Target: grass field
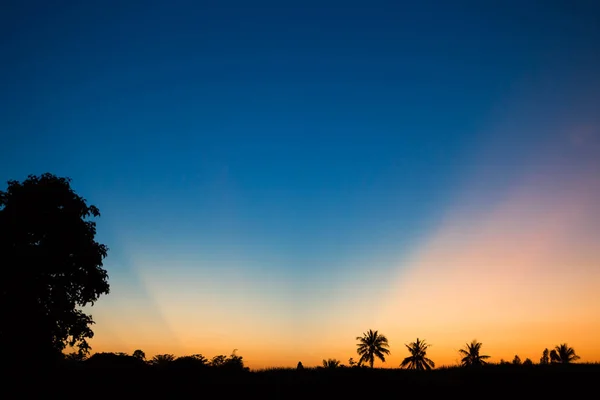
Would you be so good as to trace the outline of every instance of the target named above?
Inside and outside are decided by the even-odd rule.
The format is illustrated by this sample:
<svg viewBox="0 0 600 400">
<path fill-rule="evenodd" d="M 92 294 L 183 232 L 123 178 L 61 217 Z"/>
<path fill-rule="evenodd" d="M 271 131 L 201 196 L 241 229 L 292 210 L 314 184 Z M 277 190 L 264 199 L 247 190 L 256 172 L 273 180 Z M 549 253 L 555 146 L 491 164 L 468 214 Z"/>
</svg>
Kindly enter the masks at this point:
<svg viewBox="0 0 600 400">
<path fill-rule="evenodd" d="M 307 368 L 303 370 L 276 368 L 258 371 L 218 371 L 209 369 L 136 367 L 64 367 L 51 370 L 22 373 L 13 370 L 14 377 L 6 381 L 4 388 L 15 385 L 17 395 L 3 398 L 212 398 L 300 398 L 304 399 L 327 398 L 339 399 L 388 398 L 483 398 L 599 398 L 600 364 L 574 364 L 570 365 L 534 365 L 530 366 L 492 365 L 474 369 L 456 367 L 442 368 L 429 371 L 417 371 L 394 369 L 344 368 L 329 369 L 323 368 Z"/>
</svg>

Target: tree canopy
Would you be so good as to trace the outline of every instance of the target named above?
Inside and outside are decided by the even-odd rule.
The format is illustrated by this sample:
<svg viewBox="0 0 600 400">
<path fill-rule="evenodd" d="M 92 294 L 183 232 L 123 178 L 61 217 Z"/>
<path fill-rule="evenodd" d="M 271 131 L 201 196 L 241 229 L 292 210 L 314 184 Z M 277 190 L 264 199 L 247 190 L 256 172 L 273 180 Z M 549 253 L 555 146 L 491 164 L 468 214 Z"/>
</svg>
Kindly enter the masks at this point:
<svg viewBox="0 0 600 400">
<path fill-rule="evenodd" d="M 574 349 L 565 343 L 558 345 L 550 352 L 550 358 L 552 363 L 570 364 L 571 363 L 577 361 L 580 357 L 576 354 Z"/>
<path fill-rule="evenodd" d="M 470 343 L 467 343 L 463 349 L 459 349 L 459 354 L 464 357 L 461 360 L 461 365 L 466 366 L 482 366 L 486 364 L 486 359 L 491 358 L 487 355 L 481 355 L 480 352 L 482 343 L 477 341 L 478 340 L 474 340 Z"/>
<path fill-rule="evenodd" d="M 384 335 L 378 333 L 378 331 L 369 330 L 368 332 L 364 333 L 362 337 L 355 337 L 359 342 L 357 345 L 357 353 L 361 356 L 359 360 L 359 366 L 367 361 L 372 369 L 376 357 L 378 358 L 383 362 L 385 362 L 385 356 L 390 354 L 388 340 Z"/>
<path fill-rule="evenodd" d="M 409 351 L 411 355 L 403 360 L 400 366 L 403 368 L 418 370 L 430 370 L 435 367 L 435 363 L 430 359 L 426 357 L 426 351 L 431 346 L 424 341 L 418 339 L 414 342 L 410 343 L 409 345 L 405 345 Z"/>
<path fill-rule="evenodd" d="M 84 313 L 81 308 L 95 303 L 102 294 L 109 294 L 108 273 L 102 266 L 108 250 L 106 246 L 95 241 L 96 224 L 88 218 L 101 216 L 98 208 L 89 204 L 71 189 L 70 179 L 47 173 L 38 176 L 31 175 L 22 182 L 10 180 L 6 191 L 0 191 L 0 253 L 2 257 L 2 279 L 0 283 L 0 345 L 5 356 L 23 359 L 46 361 L 59 357 L 66 346 L 75 346 L 81 354 L 88 354 L 90 349 L 87 339 L 94 337 L 90 325 L 94 323 L 92 316 Z"/>
</svg>

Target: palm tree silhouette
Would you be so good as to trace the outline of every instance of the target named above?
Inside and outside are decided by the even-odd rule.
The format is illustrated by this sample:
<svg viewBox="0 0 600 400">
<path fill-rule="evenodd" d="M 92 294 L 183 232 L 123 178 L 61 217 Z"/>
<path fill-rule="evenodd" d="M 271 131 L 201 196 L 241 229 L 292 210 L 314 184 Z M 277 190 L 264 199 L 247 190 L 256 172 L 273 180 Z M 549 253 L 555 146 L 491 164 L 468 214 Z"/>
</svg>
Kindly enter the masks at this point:
<svg viewBox="0 0 600 400">
<path fill-rule="evenodd" d="M 564 343 L 557 346 L 550 353 L 550 358 L 552 363 L 556 363 L 567 364 L 574 362 L 580 358 L 575 352 L 573 348 Z"/>
<path fill-rule="evenodd" d="M 484 360 L 491 357 L 487 355 L 479 355 L 481 349 L 482 343 L 474 339 L 470 344 L 468 342 L 464 348 L 459 350 L 460 355 L 464 356 L 461 361 L 461 365 L 466 366 L 482 366 L 488 363 Z"/>
<path fill-rule="evenodd" d="M 426 349 L 431 346 L 427 344 L 426 345 L 425 341 L 421 341 L 417 338 L 416 342 L 413 342 L 408 345 L 405 345 L 410 352 L 411 356 L 405 358 L 399 367 L 406 367 L 407 369 L 422 370 L 430 370 L 435 367 L 434 362 L 426 357 Z"/>
<path fill-rule="evenodd" d="M 385 355 L 390 355 L 388 340 L 384 335 L 378 334 L 378 331 L 369 330 L 368 332 L 364 333 L 362 337 L 355 338 L 359 341 L 357 352 L 360 355 L 359 364 L 360 366 L 364 362 L 368 362 L 372 369 L 375 357 L 379 358 L 383 362 L 385 362 Z"/>
</svg>

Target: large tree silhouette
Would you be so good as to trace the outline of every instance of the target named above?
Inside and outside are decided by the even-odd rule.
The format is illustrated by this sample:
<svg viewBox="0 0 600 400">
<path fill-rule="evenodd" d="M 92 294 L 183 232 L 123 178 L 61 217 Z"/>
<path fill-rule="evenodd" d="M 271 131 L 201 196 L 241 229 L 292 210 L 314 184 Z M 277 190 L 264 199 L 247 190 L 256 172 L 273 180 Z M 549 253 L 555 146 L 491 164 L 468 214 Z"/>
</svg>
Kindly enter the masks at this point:
<svg viewBox="0 0 600 400">
<path fill-rule="evenodd" d="M 465 348 L 459 350 L 459 352 L 463 357 L 460 363 L 464 366 L 482 366 L 488 363 L 484 360 L 490 357 L 487 355 L 480 355 L 480 350 L 483 343 L 476 341 L 478 340 L 474 340 L 470 343 L 466 343 Z"/>
<path fill-rule="evenodd" d="M 416 342 L 413 342 L 408 345 L 405 345 L 409 351 L 411 355 L 403 360 L 400 366 L 404 368 L 418 370 L 430 370 L 435 367 L 435 363 L 433 361 L 426 357 L 426 349 L 431 346 L 427 344 L 426 345 L 425 341 L 421 341 L 417 338 Z"/>
<path fill-rule="evenodd" d="M 0 348 L 5 359 L 36 361 L 51 361 L 59 357 L 67 345 L 77 347 L 80 354 L 85 355 L 91 349 L 86 339 L 94 337 L 90 325 L 94 323 L 91 315 L 87 315 L 79 308 L 94 304 L 100 295 L 109 293 L 108 276 L 101 263 L 107 254 L 107 247 L 95 241 L 96 227 L 88 218 L 100 216 L 99 210 L 74 192 L 70 186 L 70 178 L 61 178 L 48 173 L 39 176 L 31 175 L 22 182 L 10 180 L 6 191 L 0 191 L 0 254 L 3 268 L 0 284 Z"/>
<path fill-rule="evenodd" d="M 556 363 L 567 364 L 574 362 L 580 358 L 575 352 L 573 348 L 564 343 L 557 346 L 550 353 L 550 358 L 552 363 Z"/>
<path fill-rule="evenodd" d="M 372 369 L 376 357 L 378 358 L 383 362 L 385 362 L 385 355 L 390 355 L 388 340 L 384 335 L 378 334 L 378 331 L 369 330 L 368 332 L 364 333 L 362 337 L 355 338 L 360 342 L 357 345 L 357 352 L 360 356 L 359 365 L 367 361 Z"/>
</svg>

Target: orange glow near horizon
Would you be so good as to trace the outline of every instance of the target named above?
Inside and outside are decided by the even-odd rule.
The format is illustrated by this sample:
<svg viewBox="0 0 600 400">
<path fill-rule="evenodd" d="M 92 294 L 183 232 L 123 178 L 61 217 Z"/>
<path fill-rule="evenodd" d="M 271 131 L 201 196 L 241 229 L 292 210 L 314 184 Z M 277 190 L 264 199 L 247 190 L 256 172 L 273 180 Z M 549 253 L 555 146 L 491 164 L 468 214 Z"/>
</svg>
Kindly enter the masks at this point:
<svg viewBox="0 0 600 400">
<path fill-rule="evenodd" d="M 432 344 L 431 357 L 440 364 L 453 365 L 459 361 L 457 350 L 473 338 L 483 342 L 482 351 L 496 362 L 502 359 L 510 362 L 516 354 L 523 360 L 528 358 L 537 363 L 543 350 L 565 342 L 574 347 L 584 363 L 600 361 L 600 242 L 598 229 L 600 225 L 600 183 L 596 159 L 590 159 L 582 152 L 582 165 L 561 175 L 552 172 L 552 168 L 541 168 L 524 177 L 495 205 L 478 205 L 465 199 L 466 206 L 453 209 L 439 228 L 408 262 L 409 267 L 398 275 L 396 285 L 385 302 L 387 306 L 380 316 L 381 326 L 396 315 L 401 322 L 387 329 L 390 335 L 426 338 Z M 595 143 L 588 142 L 584 145 L 594 148 Z M 583 143 L 577 141 L 573 146 L 579 148 Z"/>
<path fill-rule="evenodd" d="M 336 358 L 347 364 L 349 357 L 357 359 L 355 338 L 369 329 L 377 330 L 389 338 L 391 354 L 386 363 L 375 363 L 381 367 L 397 367 L 407 354 L 405 344 L 420 338 L 431 344 L 428 355 L 439 366 L 459 363 L 458 349 L 475 338 L 483 343 L 482 353 L 492 356 L 490 362 L 511 361 L 515 355 L 538 362 L 543 350 L 565 342 L 574 347 L 582 362 L 600 362 L 600 252 L 598 228 L 600 224 L 600 182 L 596 160 L 569 176 L 560 176 L 541 169 L 525 176 L 494 204 L 480 203 L 476 196 L 449 210 L 444 220 L 412 254 L 398 261 L 396 276 L 380 276 L 366 268 L 330 278 L 315 277 L 306 296 L 300 300 L 292 294 L 293 284 L 283 276 L 247 276 L 243 269 L 230 268 L 227 281 L 217 280 L 212 274 L 178 276 L 178 271 L 185 271 L 185 260 L 169 270 L 169 276 L 157 272 L 161 268 L 139 270 L 139 280 L 147 298 L 123 299 L 126 289 L 117 287 L 114 302 L 100 302 L 94 311 L 96 336 L 91 343 L 95 352 L 144 350 L 149 358 L 161 352 L 179 355 L 200 353 L 209 358 L 237 349 L 250 368 L 295 367 L 299 360 L 306 366 L 320 365 L 323 359 Z M 380 271 L 374 260 L 372 271 Z"/>
</svg>

